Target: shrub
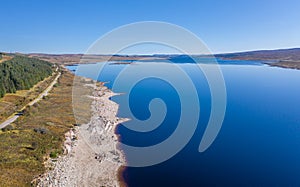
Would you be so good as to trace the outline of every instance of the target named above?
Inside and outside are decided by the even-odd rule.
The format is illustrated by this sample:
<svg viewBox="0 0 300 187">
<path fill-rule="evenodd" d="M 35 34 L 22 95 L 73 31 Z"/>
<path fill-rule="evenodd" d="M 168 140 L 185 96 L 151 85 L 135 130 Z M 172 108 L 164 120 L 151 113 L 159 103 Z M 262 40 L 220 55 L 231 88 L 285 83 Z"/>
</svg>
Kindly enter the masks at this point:
<svg viewBox="0 0 300 187">
<path fill-rule="evenodd" d="M 50 158 L 57 158 L 58 157 L 58 153 L 55 151 L 50 153 Z"/>
<path fill-rule="evenodd" d="M 42 134 L 47 134 L 48 133 L 48 129 L 44 128 L 40 128 L 42 127 L 38 128 L 34 128 L 34 132 L 36 132 Z"/>
<path fill-rule="evenodd" d="M 51 151 L 50 156 L 49 154 L 50 158 L 52 158 L 53 159 L 58 157 L 58 155 L 62 153 L 61 150 L 56 149 L 56 150 Z"/>
</svg>

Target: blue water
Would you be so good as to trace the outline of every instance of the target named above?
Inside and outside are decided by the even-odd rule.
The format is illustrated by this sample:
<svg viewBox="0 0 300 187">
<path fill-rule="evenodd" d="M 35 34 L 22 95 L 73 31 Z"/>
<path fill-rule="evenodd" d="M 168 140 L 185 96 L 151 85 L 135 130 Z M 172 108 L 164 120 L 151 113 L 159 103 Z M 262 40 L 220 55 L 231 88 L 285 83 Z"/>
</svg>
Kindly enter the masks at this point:
<svg viewBox="0 0 300 187">
<path fill-rule="evenodd" d="M 232 61 L 225 61 L 219 60 L 221 68 L 225 80 L 227 95 L 227 107 L 224 121 L 220 132 L 213 144 L 203 153 L 198 153 L 198 147 L 210 115 L 211 103 L 211 98 L 208 83 L 202 72 L 191 63 L 180 63 L 179 65 L 191 78 L 197 90 L 201 107 L 200 118 L 197 128 L 190 142 L 180 152 L 170 159 L 157 165 L 146 167 L 128 167 L 123 174 L 128 185 L 136 187 L 159 186 L 300 186 L 300 85 L 300 70 L 285 69 L 263 65 L 258 62 Z M 121 136 L 121 140 L 124 144 L 138 146 L 147 146 L 156 144 L 162 141 L 172 134 L 180 117 L 180 104 L 179 97 L 174 88 L 166 82 L 156 78 L 149 78 L 139 82 L 131 91 L 129 104 L 133 114 L 139 119 L 147 119 L 150 115 L 148 105 L 151 99 L 159 97 L 165 101 L 168 112 L 162 124 L 154 131 L 143 133 L 131 131 L 121 124 L 118 128 L 118 132 Z M 106 65 L 99 77 L 95 71 L 100 64 L 79 65 L 81 70 L 78 74 L 106 82 L 108 87 L 113 88 L 114 80 L 123 69 L 130 65 Z M 120 105 L 119 117 L 126 117 L 122 111 L 124 106 Z M 76 70 L 77 66 L 69 66 L 69 70 Z M 117 102 L 122 95 L 112 98 Z M 143 62 L 138 62 L 138 65 L 143 65 Z M 152 65 L 159 67 L 158 63 Z"/>
</svg>

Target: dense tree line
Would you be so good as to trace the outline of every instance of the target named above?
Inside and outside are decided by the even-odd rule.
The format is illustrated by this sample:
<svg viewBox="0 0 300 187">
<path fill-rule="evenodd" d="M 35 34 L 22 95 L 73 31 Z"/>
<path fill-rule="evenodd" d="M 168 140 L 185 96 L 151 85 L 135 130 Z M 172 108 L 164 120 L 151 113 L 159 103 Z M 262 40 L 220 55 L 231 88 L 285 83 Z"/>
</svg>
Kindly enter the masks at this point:
<svg viewBox="0 0 300 187">
<path fill-rule="evenodd" d="M 50 63 L 48 62 L 32 58 L 21 56 L 15 56 L 13 59 L 0 63 L 0 98 L 4 96 L 7 93 L 14 93 L 19 90 L 29 89 L 37 83 L 52 74 L 52 68 Z"/>
</svg>

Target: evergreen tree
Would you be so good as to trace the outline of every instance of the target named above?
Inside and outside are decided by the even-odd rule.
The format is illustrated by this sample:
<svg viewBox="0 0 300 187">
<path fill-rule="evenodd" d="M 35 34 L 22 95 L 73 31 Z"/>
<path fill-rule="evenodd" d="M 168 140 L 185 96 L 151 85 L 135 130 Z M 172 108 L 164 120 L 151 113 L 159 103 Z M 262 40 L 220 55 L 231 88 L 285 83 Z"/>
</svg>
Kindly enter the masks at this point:
<svg viewBox="0 0 300 187">
<path fill-rule="evenodd" d="M 16 56 L 12 59 L 4 62 L 0 64 L 0 97 L 3 97 L 5 93 L 14 93 L 18 90 L 28 89 L 35 85 L 38 82 L 42 80 L 52 74 L 52 67 L 50 63 L 42 60 L 20 56 Z"/>
</svg>

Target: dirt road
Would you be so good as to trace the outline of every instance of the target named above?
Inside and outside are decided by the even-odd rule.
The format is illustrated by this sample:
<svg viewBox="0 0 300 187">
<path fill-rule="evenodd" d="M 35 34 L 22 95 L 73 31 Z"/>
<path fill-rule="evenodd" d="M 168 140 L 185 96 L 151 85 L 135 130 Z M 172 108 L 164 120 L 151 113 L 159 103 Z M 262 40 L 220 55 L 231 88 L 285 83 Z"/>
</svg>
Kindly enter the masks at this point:
<svg viewBox="0 0 300 187">
<path fill-rule="evenodd" d="M 59 72 L 55 79 L 52 82 L 38 97 L 26 105 L 20 110 L 23 111 L 26 107 L 31 106 L 38 102 L 45 96 L 47 96 L 52 89 L 55 84 L 56 84 L 58 79 L 61 75 L 61 73 Z M 9 125 L 15 121 L 22 115 L 21 113 L 17 113 L 16 115 L 16 113 L 11 116 L 7 118 L 7 120 L 0 124 L 0 129 L 1 129 L 7 126 L 8 125 Z"/>
</svg>

